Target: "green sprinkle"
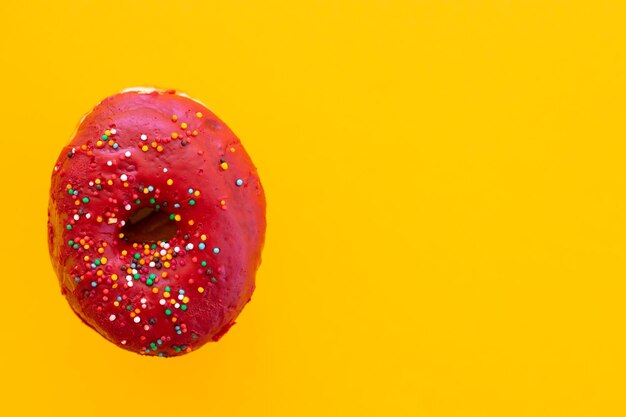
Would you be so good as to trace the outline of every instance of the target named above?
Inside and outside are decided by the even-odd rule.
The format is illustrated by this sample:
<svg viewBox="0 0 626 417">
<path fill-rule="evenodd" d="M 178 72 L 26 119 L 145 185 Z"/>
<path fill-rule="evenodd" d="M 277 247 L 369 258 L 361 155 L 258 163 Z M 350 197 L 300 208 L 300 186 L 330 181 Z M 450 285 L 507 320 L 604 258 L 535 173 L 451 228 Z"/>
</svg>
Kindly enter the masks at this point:
<svg viewBox="0 0 626 417">
<path fill-rule="evenodd" d="M 133 277 L 135 280 L 139 280 L 140 278 L 140 274 L 138 273 L 136 275 L 135 273 Z"/>
<path fill-rule="evenodd" d="M 165 312 L 165 314 L 169 316 L 172 313 L 170 309 L 166 309 Z"/>
<path fill-rule="evenodd" d="M 201 264 L 203 267 L 207 265 L 207 262 L 206 261 L 202 261 Z"/>
<path fill-rule="evenodd" d="M 165 287 L 165 292 L 170 292 L 170 287 L 168 286 Z"/>
<path fill-rule="evenodd" d="M 85 197 L 82 199 L 83 203 L 88 203 L 90 201 L 88 197 Z"/>
<path fill-rule="evenodd" d="M 68 243 L 69 246 L 73 246 L 74 245 L 74 241 L 73 240 L 69 240 Z"/>
<path fill-rule="evenodd" d="M 195 205 L 195 200 L 191 199 L 189 202 L 190 205 Z"/>
<path fill-rule="evenodd" d="M 102 140 L 106 141 L 108 138 L 108 136 L 107 135 L 103 135 L 102 138 Z"/>
<path fill-rule="evenodd" d="M 139 253 L 135 253 L 134 256 L 135 259 L 140 259 L 141 255 Z"/>
<path fill-rule="evenodd" d="M 100 265 L 101 263 L 100 259 L 96 259 L 95 261 L 94 259 L 94 264 L 96 265 Z"/>
<path fill-rule="evenodd" d="M 74 194 L 74 190 L 73 189 L 69 189 L 68 192 L 68 194 L 73 195 Z"/>
<path fill-rule="evenodd" d="M 66 226 L 67 230 L 72 230 L 72 226 L 69 224 Z"/>
<path fill-rule="evenodd" d="M 153 284 L 153 280 L 151 279 L 147 279 L 146 282 L 147 285 L 151 286 Z"/>
<path fill-rule="evenodd" d="M 156 200 L 153 198 L 152 198 L 149 200 L 151 204 L 155 204 Z"/>
<path fill-rule="evenodd" d="M 187 309 L 187 305 L 184 304 L 180 307 L 182 311 L 186 311 Z"/>
<path fill-rule="evenodd" d="M 138 198 L 135 202 L 136 204 L 140 204 L 141 202 L 140 198 L 139 200 Z"/>
</svg>

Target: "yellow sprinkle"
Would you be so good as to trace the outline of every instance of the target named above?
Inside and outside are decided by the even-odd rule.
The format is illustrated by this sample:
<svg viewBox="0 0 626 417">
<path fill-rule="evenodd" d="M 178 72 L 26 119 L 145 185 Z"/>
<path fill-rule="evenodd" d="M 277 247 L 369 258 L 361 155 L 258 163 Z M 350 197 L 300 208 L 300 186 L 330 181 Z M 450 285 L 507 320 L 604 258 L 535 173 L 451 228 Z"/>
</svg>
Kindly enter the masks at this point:
<svg viewBox="0 0 626 417">
<path fill-rule="evenodd" d="M 176 121 L 178 120 L 178 116 L 174 114 L 174 115 L 171 116 L 172 121 Z"/>
<path fill-rule="evenodd" d="M 166 278 L 168 274 L 166 273 L 168 272 L 163 272 L 162 275 L 163 278 Z"/>
<path fill-rule="evenodd" d="M 235 152 L 235 148 L 234 147 L 230 147 L 230 152 L 234 153 Z"/>
<path fill-rule="evenodd" d="M 172 257 L 171 253 L 168 253 L 165 258 L 165 259 L 170 260 L 172 259 Z"/>
<path fill-rule="evenodd" d="M 100 254 L 104 253 L 104 248 L 100 247 L 102 248 L 98 248 L 97 252 L 98 250 L 98 254 L 99 252 Z"/>
<path fill-rule="evenodd" d="M 202 234 L 201 236 L 201 240 L 204 241 L 206 241 L 207 238 L 206 234 Z"/>
<path fill-rule="evenodd" d="M 114 304 L 114 306 L 118 307 L 119 306 L 119 302 L 117 301 L 116 301 L 112 304 Z"/>
<path fill-rule="evenodd" d="M 88 250 L 90 247 L 90 245 L 87 244 L 82 247 L 86 250 Z"/>
<path fill-rule="evenodd" d="M 181 122 L 181 127 L 182 129 L 186 129 L 188 125 L 186 124 L 188 123 L 183 122 L 182 124 Z"/>
<path fill-rule="evenodd" d="M 129 183 L 128 182 L 124 182 L 123 185 L 126 189 L 127 188 L 129 187 Z"/>
<path fill-rule="evenodd" d="M 226 162 L 222 162 L 220 165 L 220 166 L 223 170 L 227 170 L 228 168 L 228 164 Z"/>
<path fill-rule="evenodd" d="M 148 188 L 144 188 L 144 194 L 148 194 L 149 193 L 149 189 Z"/>
<path fill-rule="evenodd" d="M 116 281 L 118 278 L 117 274 L 112 274 L 111 279 L 114 281 Z"/>
<path fill-rule="evenodd" d="M 168 179 L 167 181 L 167 185 L 171 185 L 170 186 L 173 184 L 173 180 L 172 179 Z"/>
<path fill-rule="evenodd" d="M 204 288 L 202 287 L 198 287 L 198 289 L 197 289 L 199 293 L 203 293 L 204 292 Z"/>
<path fill-rule="evenodd" d="M 165 298 L 169 298 L 170 297 L 170 293 L 166 291 L 166 292 L 163 293 L 163 297 Z"/>
<path fill-rule="evenodd" d="M 109 146 L 113 146 L 115 142 L 115 141 L 111 139 L 111 140 L 108 141 Z"/>
<path fill-rule="evenodd" d="M 97 184 L 101 184 L 101 180 L 99 178 L 94 181 L 96 185 Z"/>
<path fill-rule="evenodd" d="M 187 304 L 189 302 L 189 298 L 186 296 L 185 296 L 182 301 L 183 303 Z"/>
<path fill-rule="evenodd" d="M 101 262 L 104 266 L 108 261 L 108 259 L 106 257 L 102 257 L 101 260 Z"/>
<path fill-rule="evenodd" d="M 122 250 L 121 254 L 124 256 L 126 256 L 128 252 L 126 251 L 128 250 Z"/>
<path fill-rule="evenodd" d="M 203 116 L 204 115 L 200 112 L 197 112 L 196 115 L 197 118 L 202 118 Z"/>
<path fill-rule="evenodd" d="M 223 207 L 224 206 L 226 205 L 226 201 L 225 200 L 221 200 L 220 203 Z"/>
<path fill-rule="evenodd" d="M 96 142 L 96 146 L 99 148 L 103 146 L 103 142 L 99 140 Z"/>
<path fill-rule="evenodd" d="M 155 295 L 156 294 L 158 293 L 158 289 L 157 287 L 153 287 L 152 291 Z"/>
<path fill-rule="evenodd" d="M 67 184 L 66 187 L 67 191 L 68 190 L 72 188 L 71 184 Z"/>
<path fill-rule="evenodd" d="M 176 304 L 176 300 L 175 299 L 171 299 L 170 302 L 172 304 Z"/>
<path fill-rule="evenodd" d="M 106 136 L 110 136 L 111 135 L 111 131 L 107 129 L 106 131 L 105 129 L 105 134 Z"/>
<path fill-rule="evenodd" d="M 89 259 L 89 255 L 88 257 L 87 255 L 83 257 L 84 261 L 89 261 L 90 257 Z"/>
<path fill-rule="evenodd" d="M 178 137 L 178 133 L 174 132 L 171 134 L 172 139 L 177 139 Z"/>
<path fill-rule="evenodd" d="M 107 183 L 109 185 L 113 185 L 113 181 L 112 180 L 108 180 Z"/>
<path fill-rule="evenodd" d="M 114 289 L 118 287 L 118 284 L 116 283 L 112 285 L 113 290 Z"/>
<path fill-rule="evenodd" d="M 167 262 L 163 262 L 165 263 L 163 264 L 165 268 L 169 268 L 170 267 L 170 263 L 166 261 Z"/>
<path fill-rule="evenodd" d="M 143 145 L 141 149 L 142 151 L 147 152 L 149 149 L 150 148 L 146 145 Z"/>
<path fill-rule="evenodd" d="M 178 221 L 182 220 L 181 219 L 181 216 L 178 214 L 175 215 L 175 220 Z"/>
</svg>

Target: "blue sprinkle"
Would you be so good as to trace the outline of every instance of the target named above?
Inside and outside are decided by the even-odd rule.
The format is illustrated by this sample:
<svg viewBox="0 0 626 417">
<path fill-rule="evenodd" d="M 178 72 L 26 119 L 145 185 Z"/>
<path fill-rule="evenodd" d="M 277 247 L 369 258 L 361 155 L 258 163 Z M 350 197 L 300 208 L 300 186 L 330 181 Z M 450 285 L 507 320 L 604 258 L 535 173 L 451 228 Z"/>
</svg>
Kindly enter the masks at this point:
<svg viewBox="0 0 626 417">
<path fill-rule="evenodd" d="M 122 297 L 120 296 L 118 296 L 117 299 L 117 301 L 122 301 Z"/>
<path fill-rule="evenodd" d="M 114 143 L 113 146 L 114 149 L 116 149 L 120 146 L 116 143 Z"/>
<path fill-rule="evenodd" d="M 76 190 L 74 190 L 73 194 L 76 195 L 78 195 L 78 191 Z"/>
<path fill-rule="evenodd" d="M 179 203 L 175 203 L 174 206 L 175 208 L 179 208 L 180 206 L 180 204 Z"/>
<path fill-rule="evenodd" d="M 198 244 L 198 248 L 201 250 L 204 250 L 206 246 L 205 243 L 202 242 Z"/>
<path fill-rule="evenodd" d="M 97 286 L 97 282 L 93 281 L 92 280 L 91 285 L 92 287 L 96 287 Z"/>
<path fill-rule="evenodd" d="M 180 289 L 179 292 L 179 294 L 183 294 L 186 292 L 182 289 Z"/>
<path fill-rule="evenodd" d="M 213 253 L 215 254 L 219 254 L 220 252 L 220 248 L 216 247 L 214 248 L 213 249 Z"/>
<path fill-rule="evenodd" d="M 237 179 L 236 181 L 236 185 L 239 187 L 243 185 L 243 180 L 241 179 Z"/>
<path fill-rule="evenodd" d="M 92 263 L 91 266 L 92 269 L 95 269 L 96 267 L 96 265 Z"/>
<path fill-rule="evenodd" d="M 158 339 L 157 342 L 158 345 L 160 345 L 164 342 L 160 339 Z"/>
<path fill-rule="evenodd" d="M 75 277 L 75 282 L 79 282 L 80 281 L 80 277 Z"/>
<path fill-rule="evenodd" d="M 154 191 L 154 187 L 150 185 L 149 187 L 148 185 L 148 189 L 150 192 Z"/>
<path fill-rule="evenodd" d="M 189 188 L 188 191 L 189 194 L 193 194 L 194 190 L 191 188 Z"/>
</svg>

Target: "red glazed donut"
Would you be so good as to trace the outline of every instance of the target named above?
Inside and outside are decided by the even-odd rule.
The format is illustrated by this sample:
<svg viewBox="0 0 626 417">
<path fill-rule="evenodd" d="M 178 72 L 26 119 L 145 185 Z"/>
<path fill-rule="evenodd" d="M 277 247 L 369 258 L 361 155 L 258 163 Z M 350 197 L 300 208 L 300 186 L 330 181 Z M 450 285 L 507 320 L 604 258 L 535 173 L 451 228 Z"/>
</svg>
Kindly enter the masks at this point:
<svg viewBox="0 0 626 417">
<path fill-rule="evenodd" d="M 265 196 L 255 168 L 240 142 L 230 129 L 202 104 L 174 91 L 127 90 L 104 100 L 83 118 L 69 145 L 62 151 L 52 175 L 48 219 L 48 237 L 51 259 L 63 293 L 75 313 L 87 324 L 113 343 L 125 349 L 146 355 L 175 356 L 190 352 L 210 341 L 216 341 L 228 331 L 254 291 L 256 271 L 260 263 L 265 231 Z"/>
</svg>

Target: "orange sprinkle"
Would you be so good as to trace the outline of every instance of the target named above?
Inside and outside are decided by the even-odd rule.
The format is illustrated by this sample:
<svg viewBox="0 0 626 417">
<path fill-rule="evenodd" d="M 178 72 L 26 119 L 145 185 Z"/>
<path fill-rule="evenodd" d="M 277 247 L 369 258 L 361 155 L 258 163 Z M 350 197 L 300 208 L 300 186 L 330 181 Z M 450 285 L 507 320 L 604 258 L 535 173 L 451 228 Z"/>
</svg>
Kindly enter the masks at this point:
<svg viewBox="0 0 626 417">
<path fill-rule="evenodd" d="M 173 184 L 173 180 L 172 179 L 168 179 L 167 181 L 167 185 L 171 185 L 170 186 Z"/>
<path fill-rule="evenodd" d="M 146 145 L 143 145 L 141 148 L 142 151 L 147 152 L 149 149 L 150 148 Z"/>
<path fill-rule="evenodd" d="M 160 145 L 158 147 L 157 145 L 157 150 L 158 152 L 162 152 L 164 148 Z"/>
<path fill-rule="evenodd" d="M 151 145 L 152 148 L 156 148 L 157 147 L 157 143 L 156 142 L 152 142 Z"/>
<path fill-rule="evenodd" d="M 174 114 L 174 115 L 171 116 L 172 121 L 176 121 L 178 120 L 178 116 Z"/>
<path fill-rule="evenodd" d="M 220 165 L 220 166 L 223 170 L 227 170 L 228 169 L 228 165 L 227 162 L 222 162 Z"/>
<path fill-rule="evenodd" d="M 198 289 L 197 289 L 199 293 L 203 293 L 204 292 L 204 288 L 202 287 L 198 287 Z"/>
<path fill-rule="evenodd" d="M 178 137 L 178 133 L 174 132 L 171 134 L 172 139 L 177 139 Z"/>
<path fill-rule="evenodd" d="M 197 136 L 199 132 L 196 130 L 195 129 L 192 133 L 193 136 Z"/>
</svg>

